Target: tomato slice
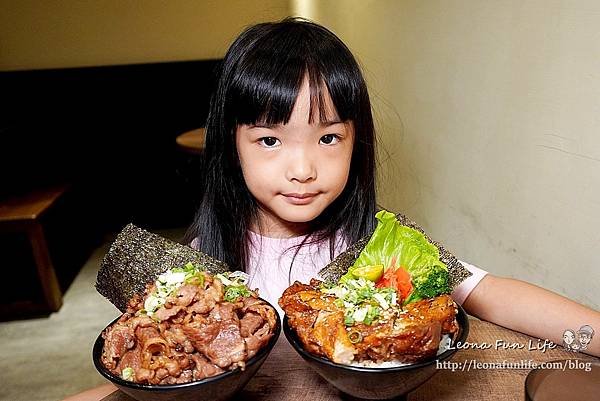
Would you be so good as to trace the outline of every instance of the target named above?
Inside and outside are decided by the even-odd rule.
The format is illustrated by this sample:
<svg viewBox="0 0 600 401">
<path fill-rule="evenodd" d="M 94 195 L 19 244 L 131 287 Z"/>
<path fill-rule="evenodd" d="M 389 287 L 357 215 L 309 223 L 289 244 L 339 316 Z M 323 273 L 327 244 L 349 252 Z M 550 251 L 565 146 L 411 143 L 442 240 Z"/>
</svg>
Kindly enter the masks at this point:
<svg viewBox="0 0 600 401">
<path fill-rule="evenodd" d="M 384 274 L 381 278 L 381 279 L 376 282 L 376 286 L 377 288 L 381 288 L 386 287 L 395 288 L 394 282 L 395 280 L 394 268 L 388 268 L 384 273 Z"/>
</svg>

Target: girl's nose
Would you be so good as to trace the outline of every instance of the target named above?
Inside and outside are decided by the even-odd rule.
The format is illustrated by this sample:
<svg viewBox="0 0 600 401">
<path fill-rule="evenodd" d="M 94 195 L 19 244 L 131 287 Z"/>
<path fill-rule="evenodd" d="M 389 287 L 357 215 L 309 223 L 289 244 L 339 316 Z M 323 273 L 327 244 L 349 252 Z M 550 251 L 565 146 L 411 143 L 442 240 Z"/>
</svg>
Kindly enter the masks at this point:
<svg viewBox="0 0 600 401">
<path fill-rule="evenodd" d="M 290 159 L 287 170 L 286 177 L 289 181 L 308 182 L 317 178 L 316 166 L 314 160 L 310 157 L 309 152 L 303 150 L 303 151 L 298 152 Z"/>
</svg>

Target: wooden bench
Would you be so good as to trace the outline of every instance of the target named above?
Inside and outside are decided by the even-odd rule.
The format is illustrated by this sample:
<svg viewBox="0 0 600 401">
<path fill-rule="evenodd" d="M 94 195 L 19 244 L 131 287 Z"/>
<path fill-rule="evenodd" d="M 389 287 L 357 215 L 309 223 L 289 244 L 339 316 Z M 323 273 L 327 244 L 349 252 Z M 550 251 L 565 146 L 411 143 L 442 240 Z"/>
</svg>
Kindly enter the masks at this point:
<svg viewBox="0 0 600 401">
<path fill-rule="evenodd" d="M 35 305 L 28 309 L 51 311 L 58 311 L 62 304 L 62 294 L 53 264 L 50 255 L 40 217 L 52 206 L 67 189 L 66 185 L 40 190 L 35 190 L 25 195 L 13 197 L 0 201 L 0 233 L 26 233 L 29 240 L 38 275 L 43 293 L 44 305 Z"/>
</svg>

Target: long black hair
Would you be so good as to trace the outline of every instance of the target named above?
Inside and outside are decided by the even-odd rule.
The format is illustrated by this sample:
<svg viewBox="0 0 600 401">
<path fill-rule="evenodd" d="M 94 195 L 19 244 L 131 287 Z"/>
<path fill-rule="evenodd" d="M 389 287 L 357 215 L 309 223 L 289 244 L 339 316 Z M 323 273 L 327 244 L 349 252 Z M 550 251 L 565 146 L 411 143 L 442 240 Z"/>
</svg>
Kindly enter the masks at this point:
<svg viewBox="0 0 600 401">
<path fill-rule="evenodd" d="M 203 194 L 197 214 L 186 235 L 186 241 L 193 242 L 198 249 L 227 263 L 235 269 L 246 270 L 249 251 L 249 229 L 258 216 L 258 205 L 245 184 L 237 153 L 235 136 L 238 125 L 262 123 L 285 125 L 289 120 L 304 78 L 309 80 L 311 106 L 309 116 L 313 115 L 313 107 L 318 107 L 320 120 L 326 120 L 324 90 L 328 91 L 341 122 L 352 122 L 355 136 L 348 181 L 340 196 L 309 224 L 311 233 L 302 243 L 329 240 L 332 257 L 336 233 L 341 233 L 349 245 L 370 233 L 374 227 L 375 199 L 375 136 L 370 103 L 366 85 L 357 62 L 345 44 L 329 30 L 315 23 L 300 18 L 288 18 L 279 22 L 258 24 L 245 29 L 231 46 L 224 57 L 216 90 L 212 96 L 206 128 L 206 142 L 203 167 Z"/>
</svg>

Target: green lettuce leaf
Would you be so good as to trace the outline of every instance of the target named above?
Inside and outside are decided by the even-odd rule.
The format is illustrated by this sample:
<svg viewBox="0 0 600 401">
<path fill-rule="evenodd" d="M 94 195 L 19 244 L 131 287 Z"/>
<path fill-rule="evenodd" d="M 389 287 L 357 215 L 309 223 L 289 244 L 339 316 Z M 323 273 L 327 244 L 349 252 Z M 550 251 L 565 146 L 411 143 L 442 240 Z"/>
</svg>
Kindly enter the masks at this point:
<svg viewBox="0 0 600 401">
<path fill-rule="evenodd" d="M 383 210 L 376 214 L 379 223 L 369 241 L 355 262 L 353 267 L 383 264 L 385 271 L 402 267 L 410 274 L 413 290 L 404 303 L 414 302 L 421 299 L 428 298 L 450 292 L 448 281 L 448 270 L 446 265 L 439 260 L 439 251 L 436 246 L 429 242 L 422 233 L 414 229 L 400 224 L 393 213 Z"/>
</svg>

